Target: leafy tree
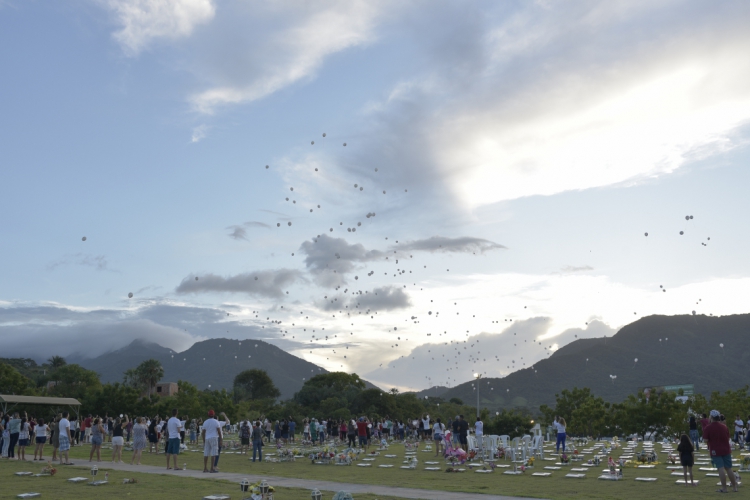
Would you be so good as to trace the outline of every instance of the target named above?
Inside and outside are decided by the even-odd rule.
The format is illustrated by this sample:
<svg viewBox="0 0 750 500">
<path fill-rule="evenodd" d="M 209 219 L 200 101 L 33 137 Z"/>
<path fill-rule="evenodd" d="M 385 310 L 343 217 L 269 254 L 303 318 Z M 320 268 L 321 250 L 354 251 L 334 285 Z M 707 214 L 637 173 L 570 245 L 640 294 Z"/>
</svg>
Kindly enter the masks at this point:
<svg viewBox="0 0 750 500">
<path fill-rule="evenodd" d="M 674 393 L 665 392 L 658 395 L 652 395 L 648 400 L 641 395 L 637 397 L 631 394 L 623 403 L 616 405 L 617 411 L 615 415 L 625 433 L 638 435 L 644 437 L 648 434 L 662 435 L 679 432 L 686 429 L 686 417 L 688 408 L 680 401 L 675 399 Z"/>
<path fill-rule="evenodd" d="M 30 392 L 31 386 L 31 381 L 25 377 L 17 370 L 8 364 L 0 363 L 0 387 L 5 394 L 22 395 L 26 395 Z"/>
<path fill-rule="evenodd" d="M 56 370 L 66 365 L 67 363 L 65 359 L 63 357 L 55 355 L 56 356 L 53 356 L 47 360 L 47 364 L 49 364 L 53 370 Z"/>
<path fill-rule="evenodd" d="M 576 387 L 571 391 L 564 389 L 561 394 L 555 394 L 556 402 L 554 409 L 544 405 L 540 406 L 540 410 L 544 416 L 544 419 L 547 424 L 551 424 L 556 416 L 563 417 L 569 425 L 573 422 L 573 414 L 575 410 L 594 399 L 590 389 L 588 388 L 579 389 Z"/>
<path fill-rule="evenodd" d="M 54 396 L 75 398 L 80 401 L 84 400 L 89 396 L 101 390 L 101 383 L 98 375 L 95 371 L 88 370 L 76 364 L 67 364 L 56 370 L 53 377 L 56 385 L 49 390 L 50 394 Z"/>
<path fill-rule="evenodd" d="M 281 393 L 265 370 L 257 369 L 250 369 L 239 373 L 234 380 L 234 388 L 237 401 L 251 399 L 255 400 L 260 399 L 275 399 L 279 397 Z"/>
<path fill-rule="evenodd" d="M 460 398 L 454 397 L 449 400 L 449 402 L 450 402 L 457 405 L 464 405 L 464 403 Z"/>
<path fill-rule="evenodd" d="M 137 405 L 140 395 L 140 391 L 126 385 L 118 383 L 103 385 L 99 391 L 89 394 L 82 402 L 85 410 L 102 414 L 108 413 L 110 415 L 128 414 L 131 419 L 135 418 Z"/>
<path fill-rule="evenodd" d="M 148 393 L 148 397 L 150 397 L 153 389 L 164 376 L 164 368 L 158 360 L 152 358 L 142 362 L 135 370 L 137 378 L 146 386 Z"/>
</svg>

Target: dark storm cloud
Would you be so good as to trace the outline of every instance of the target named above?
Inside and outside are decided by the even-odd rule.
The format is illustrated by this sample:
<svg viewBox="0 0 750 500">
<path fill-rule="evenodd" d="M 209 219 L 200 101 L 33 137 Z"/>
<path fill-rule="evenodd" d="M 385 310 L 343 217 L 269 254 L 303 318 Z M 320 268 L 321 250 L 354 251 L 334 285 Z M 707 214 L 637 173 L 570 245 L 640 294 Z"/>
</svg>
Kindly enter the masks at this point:
<svg viewBox="0 0 750 500">
<path fill-rule="evenodd" d="M 244 273 L 228 277 L 224 277 L 212 274 L 207 274 L 198 276 L 192 275 L 185 277 L 175 291 L 179 294 L 189 294 L 219 292 L 242 293 L 254 296 L 277 298 L 284 296 L 287 287 L 302 279 L 302 273 L 296 270 L 286 269 L 278 269 Z"/>
</svg>

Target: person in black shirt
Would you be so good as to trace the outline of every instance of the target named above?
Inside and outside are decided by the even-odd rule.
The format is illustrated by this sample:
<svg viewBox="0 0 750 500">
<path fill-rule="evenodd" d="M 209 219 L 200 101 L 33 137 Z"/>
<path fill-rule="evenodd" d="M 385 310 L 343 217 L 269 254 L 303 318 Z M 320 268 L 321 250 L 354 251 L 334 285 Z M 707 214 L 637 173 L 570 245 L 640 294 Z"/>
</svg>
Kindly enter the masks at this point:
<svg viewBox="0 0 750 500">
<path fill-rule="evenodd" d="M 449 424 L 451 429 L 452 429 L 452 440 L 454 445 L 458 445 L 459 441 L 459 430 L 460 422 L 458 414 L 455 419 Z"/>
<path fill-rule="evenodd" d="M 693 480 L 693 475 L 692 468 L 694 464 L 694 449 L 689 437 L 685 434 L 682 434 L 677 450 L 680 455 L 680 462 L 683 467 L 685 485 L 688 486 L 688 472 L 690 476 L 690 485 L 696 486 Z"/>
<path fill-rule="evenodd" d="M 695 450 L 699 450 L 699 436 L 697 428 L 697 422 L 694 416 L 691 415 L 689 419 L 689 436 Z"/>
<path fill-rule="evenodd" d="M 469 423 L 465 420 L 463 415 L 459 415 L 458 429 L 459 439 L 459 447 L 468 452 L 468 437 L 467 439 L 469 428 Z"/>
</svg>

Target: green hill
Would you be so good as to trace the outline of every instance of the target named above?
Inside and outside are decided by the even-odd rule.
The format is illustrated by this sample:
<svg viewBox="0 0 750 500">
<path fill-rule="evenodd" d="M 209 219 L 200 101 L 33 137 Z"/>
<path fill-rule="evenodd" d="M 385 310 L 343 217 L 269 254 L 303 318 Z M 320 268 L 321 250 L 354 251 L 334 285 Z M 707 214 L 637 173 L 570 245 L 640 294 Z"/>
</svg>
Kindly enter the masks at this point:
<svg viewBox="0 0 750 500">
<path fill-rule="evenodd" d="M 518 407 L 528 407 L 533 411 L 543 404 L 555 404 L 555 394 L 565 389 L 588 387 L 598 396 L 612 402 L 619 402 L 642 387 L 693 384 L 696 393 L 708 395 L 712 392 L 739 388 L 747 384 L 746 370 L 750 362 L 750 314 L 719 317 L 696 315 L 646 317 L 624 327 L 611 338 L 577 340 L 561 348 L 548 358 L 537 363 L 533 367 L 518 371 L 502 378 L 488 378 L 489 384 L 481 383 L 480 388 L 481 405 L 493 410 Z M 447 400 L 456 396 L 469 404 L 477 399 L 470 381 L 443 392 L 441 397 Z M 609 375 L 617 376 L 613 382 Z"/>
</svg>

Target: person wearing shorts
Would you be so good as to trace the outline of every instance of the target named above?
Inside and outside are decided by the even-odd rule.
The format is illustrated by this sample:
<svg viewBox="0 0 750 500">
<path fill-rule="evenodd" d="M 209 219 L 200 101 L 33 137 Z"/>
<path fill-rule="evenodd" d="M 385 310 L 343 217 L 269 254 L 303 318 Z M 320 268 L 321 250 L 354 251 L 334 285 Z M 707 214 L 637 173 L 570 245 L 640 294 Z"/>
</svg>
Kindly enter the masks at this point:
<svg viewBox="0 0 750 500">
<path fill-rule="evenodd" d="M 721 488 L 716 492 L 727 493 L 728 491 L 726 481 L 728 476 L 734 491 L 738 492 L 738 486 L 736 477 L 732 469 L 732 460 L 729 429 L 721 421 L 721 413 L 713 409 L 710 413 L 711 422 L 703 429 L 703 438 L 707 445 L 711 458 L 712 463 L 718 470 L 721 483 Z"/>
<path fill-rule="evenodd" d="M 467 421 L 465 420 L 463 415 L 459 415 L 459 423 L 458 427 L 459 433 L 459 445 L 464 451 L 468 451 L 468 440 L 467 435 L 468 437 L 469 426 Z"/>
<path fill-rule="evenodd" d="M 218 472 L 215 468 L 215 458 L 219 453 L 219 447 L 221 444 L 222 433 L 221 426 L 215 418 L 215 412 L 209 409 L 208 418 L 203 424 L 201 433 L 204 441 L 204 472 L 216 473 Z M 211 466 L 210 472 L 208 469 L 208 465 L 209 459 Z"/>
<path fill-rule="evenodd" d="M 60 462 L 61 465 L 72 465 L 70 462 L 68 457 L 71 444 L 70 437 L 70 424 L 68 418 L 69 412 L 62 412 L 62 418 L 58 424 L 59 440 Z M 64 458 L 66 462 L 62 462 Z"/>
<path fill-rule="evenodd" d="M 39 456 L 38 460 L 43 460 L 43 452 L 44 446 L 47 440 L 47 432 L 49 428 L 45 423 L 44 419 L 40 418 L 38 421 L 34 431 L 36 436 L 35 440 L 36 444 L 34 460 L 37 460 L 37 455 Z"/>
<path fill-rule="evenodd" d="M 170 456 L 173 457 L 174 470 L 178 470 L 177 459 L 180 451 L 181 439 L 181 432 L 184 432 L 181 419 L 177 418 L 178 413 L 178 409 L 172 409 L 172 416 L 168 421 L 165 427 L 167 434 L 167 445 L 166 449 L 167 469 L 171 469 L 169 464 Z"/>
</svg>

